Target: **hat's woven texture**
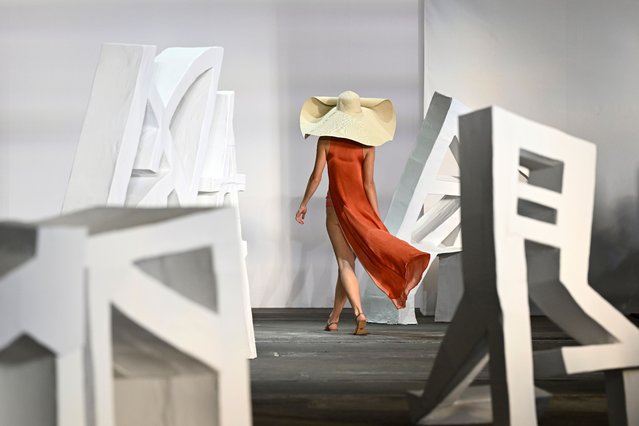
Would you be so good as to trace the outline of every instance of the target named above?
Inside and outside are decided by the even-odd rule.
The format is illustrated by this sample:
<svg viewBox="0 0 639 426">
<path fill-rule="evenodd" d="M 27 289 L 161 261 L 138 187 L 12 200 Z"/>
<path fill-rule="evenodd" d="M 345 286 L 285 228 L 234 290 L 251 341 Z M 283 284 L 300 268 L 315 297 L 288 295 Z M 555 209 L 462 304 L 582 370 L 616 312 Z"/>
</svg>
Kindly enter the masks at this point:
<svg viewBox="0 0 639 426">
<path fill-rule="evenodd" d="M 320 97 L 312 97 L 304 103 L 300 116 L 300 128 L 305 137 L 309 135 L 324 136 L 332 136 L 346 138 L 370 146 L 378 146 L 393 139 L 396 123 L 395 113 L 391 102 L 387 99 L 367 98 L 361 98 L 355 93 L 351 91 L 345 91 L 338 98 Z"/>
</svg>

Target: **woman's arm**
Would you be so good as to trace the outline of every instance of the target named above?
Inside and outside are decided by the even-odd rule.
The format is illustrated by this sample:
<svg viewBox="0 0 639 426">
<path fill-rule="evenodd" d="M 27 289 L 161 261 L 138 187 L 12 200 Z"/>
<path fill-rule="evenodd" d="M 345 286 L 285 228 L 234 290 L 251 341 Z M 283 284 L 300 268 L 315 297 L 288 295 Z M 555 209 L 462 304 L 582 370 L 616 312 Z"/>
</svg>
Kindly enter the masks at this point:
<svg viewBox="0 0 639 426">
<path fill-rule="evenodd" d="M 328 146 L 328 142 L 324 139 L 320 137 L 318 141 L 315 162 L 313 170 L 309 178 L 305 192 L 299 208 L 296 214 L 296 221 L 301 224 L 304 224 L 304 219 L 307 212 L 307 205 L 312 196 L 321 182 L 322 175 L 326 162 L 326 147 Z"/>
<path fill-rule="evenodd" d="M 378 203 L 375 184 L 374 181 L 374 171 L 375 151 L 375 147 L 365 148 L 363 167 L 363 176 L 364 186 L 365 192 L 370 203 L 377 215 L 379 216 Z"/>
</svg>

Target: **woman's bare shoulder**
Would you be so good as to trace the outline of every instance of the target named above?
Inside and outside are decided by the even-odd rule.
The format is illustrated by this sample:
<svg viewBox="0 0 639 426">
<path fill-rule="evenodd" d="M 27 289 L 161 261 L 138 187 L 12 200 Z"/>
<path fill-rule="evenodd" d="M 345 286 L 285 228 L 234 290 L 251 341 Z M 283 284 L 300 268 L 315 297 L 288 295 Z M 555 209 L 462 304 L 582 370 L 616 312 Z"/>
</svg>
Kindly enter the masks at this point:
<svg viewBox="0 0 639 426">
<path fill-rule="evenodd" d="M 330 144 L 330 138 L 326 136 L 320 136 L 317 143 L 318 143 L 318 147 L 321 147 L 327 149 Z"/>
</svg>

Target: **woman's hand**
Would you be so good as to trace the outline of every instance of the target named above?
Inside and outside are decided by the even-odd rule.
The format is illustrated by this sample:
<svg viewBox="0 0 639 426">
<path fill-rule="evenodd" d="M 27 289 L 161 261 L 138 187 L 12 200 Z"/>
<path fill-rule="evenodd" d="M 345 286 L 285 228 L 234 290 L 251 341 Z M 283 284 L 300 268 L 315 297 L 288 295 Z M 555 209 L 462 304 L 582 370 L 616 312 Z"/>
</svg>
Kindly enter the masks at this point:
<svg viewBox="0 0 639 426">
<path fill-rule="evenodd" d="M 329 144 L 328 140 L 321 136 L 318 141 L 315 163 L 313 170 L 309 178 L 304 195 L 302 199 L 298 210 L 295 217 L 297 222 L 304 225 L 304 219 L 307 212 L 307 205 L 321 181 L 323 171 L 326 164 L 326 154 L 328 150 Z"/>
<path fill-rule="evenodd" d="M 306 205 L 300 205 L 295 217 L 296 221 L 301 224 L 304 224 L 304 219 L 307 212 L 307 208 Z"/>
</svg>

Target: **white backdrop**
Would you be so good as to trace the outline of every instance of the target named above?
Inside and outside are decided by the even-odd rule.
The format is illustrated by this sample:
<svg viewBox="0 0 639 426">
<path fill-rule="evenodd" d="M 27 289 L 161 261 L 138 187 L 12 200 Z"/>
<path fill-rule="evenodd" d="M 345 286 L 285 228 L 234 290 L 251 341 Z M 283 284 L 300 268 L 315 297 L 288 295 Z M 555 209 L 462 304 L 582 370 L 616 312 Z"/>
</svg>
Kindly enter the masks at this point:
<svg viewBox="0 0 639 426">
<path fill-rule="evenodd" d="M 239 173 L 247 174 L 247 188 L 240 198 L 243 231 L 249 246 L 248 264 L 252 303 L 254 307 L 307 306 L 330 306 L 336 273 L 330 245 L 324 229 L 324 197 L 327 187 L 325 181 L 310 204 L 307 224 L 301 227 L 292 220 L 313 164 L 314 140 L 304 142 L 298 130 L 298 115 L 302 102 L 311 95 L 335 95 L 348 88 L 368 97 L 388 97 L 394 101 L 398 115 L 398 128 L 395 141 L 378 149 L 376 176 L 381 212 L 385 212 L 421 122 L 420 17 L 418 0 L 386 1 L 330 0 L 237 0 L 233 1 L 175 0 L 97 0 L 89 2 L 78 0 L 3 0 L 0 7 L 0 219 L 32 219 L 59 214 L 102 42 L 153 44 L 159 47 L 220 45 L 226 49 L 220 79 L 220 90 L 236 90 L 235 130 Z"/>
<path fill-rule="evenodd" d="M 426 0 L 424 11 L 425 99 L 435 90 L 457 98 L 472 108 L 497 104 L 523 116 L 552 126 L 595 143 L 597 147 L 597 179 L 590 267 L 590 283 L 614 303 L 627 311 L 639 312 L 639 85 L 639 2 L 632 0 L 540 0 L 533 1 L 486 0 Z"/>
</svg>

